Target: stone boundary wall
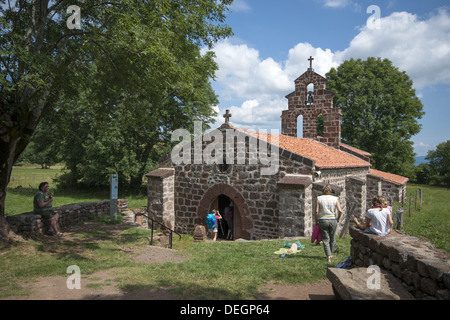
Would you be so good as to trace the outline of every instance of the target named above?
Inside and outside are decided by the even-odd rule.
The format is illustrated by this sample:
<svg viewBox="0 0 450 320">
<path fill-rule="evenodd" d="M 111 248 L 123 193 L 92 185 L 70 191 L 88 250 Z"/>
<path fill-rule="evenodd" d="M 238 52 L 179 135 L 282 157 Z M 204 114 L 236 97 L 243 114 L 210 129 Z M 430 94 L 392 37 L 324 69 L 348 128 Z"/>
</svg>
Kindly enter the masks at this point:
<svg viewBox="0 0 450 320">
<path fill-rule="evenodd" d="M 366 233 L 354 227 L 349 227 L 350 235 L 352 237 L 350 254 L 355 265 L 359 267 L 367 267 L 371 265 L 377 265 L 382 268 L 391 273 L 400 280 L 407 290 L 417 299 L 433 299 L 446 300 L 450 299 L 450 254 L 444 250 L 435 249 L 433 245 L 427 242 L 422 241 L 415 237 L 408 236 L 394 230 L 392 233 L 384 237 Z"/>
<path fill-rule="evenodd" d="M 59 218 L 58 223 L 59 227 L 63 228 L 75 222 L 84 220 L 90 215 L 99 216 L 110 215 L 110 200 L 105 200 L 103 201 L 88 202 L 71 204 L 53 208 L 56 213 L 59 213 Z M 15 233 L 28 238 L 45 234 L 45 225 L 41 215 L 36 214 L 33 212 L 29 212 L 11 216 L 7 216 L 6 219 L 10 226 L 11 230 Z"/>
</svg>

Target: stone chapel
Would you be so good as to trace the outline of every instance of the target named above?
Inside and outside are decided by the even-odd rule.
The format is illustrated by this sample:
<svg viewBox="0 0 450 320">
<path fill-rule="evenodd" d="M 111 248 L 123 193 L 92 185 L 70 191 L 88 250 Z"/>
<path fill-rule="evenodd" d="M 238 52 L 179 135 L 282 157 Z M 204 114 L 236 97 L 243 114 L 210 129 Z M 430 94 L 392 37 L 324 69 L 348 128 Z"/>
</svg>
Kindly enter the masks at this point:
<svg viewBox="0 0 450 320">
<path fill-rule="evenodd" d="M 191 148 L 183 149 L 182 153 L 194 150 L 209 154 L 215 154 L 215 162 L 195 161 L 195 152 L 188 155 L 183 163 L 174 163 L 170 154 L 163 158 L 158 169 L 148 173 L 148 199 L 147 212 L 150 217 L 169 225 L 177 232 L 192 234 L 196 225 L 205 225 L 205 216 L 214 209 L 221 211 L 232 202 L 234 206 L 233 239 L 241 238 L 251 240 L 311 235 L 313 228 L 313 214 L 316 204 L 316 200 L 325 184 L 330 184 L 338 197 L 344 213 L 338 229 L 342 227 L 348 212 L 359 218 L 364 216 L 374 196 L 383 195 L 390 201 L 402 201 L 406 195 L 406 185 L 408 178 L 372 169 L 370 162 L 370 153 L 341 143 L 341 109 L 333 107 L 333 92 L 326 89 L 326 79 L 313 70 L 310 56 L 310 67 L 295 82 L 295 91 L 287 95 L 288 107 L 281 115 L 281 134 L 251 131 L 234 127 L 229 120 L 231 116 L 227 110 L 224 123 L 216 131 L 215 139 L 200 137 L 188 143 Z M 277 169 L 265 175 L 263 169 L 268 169 L 268 156 L 269 152 L 277 152 Z M 217 134 L 224 135 L 219 144 L 224 147 L 222 154 L 217 150 L 212 151 L 211 145 L 215 140 L 217 148 Z M 301 116 L 303 120 L 303 138 L 297 137 L 297 119 Z M 268 146 L 261 152 L 257 147 Z"/>
</svg>

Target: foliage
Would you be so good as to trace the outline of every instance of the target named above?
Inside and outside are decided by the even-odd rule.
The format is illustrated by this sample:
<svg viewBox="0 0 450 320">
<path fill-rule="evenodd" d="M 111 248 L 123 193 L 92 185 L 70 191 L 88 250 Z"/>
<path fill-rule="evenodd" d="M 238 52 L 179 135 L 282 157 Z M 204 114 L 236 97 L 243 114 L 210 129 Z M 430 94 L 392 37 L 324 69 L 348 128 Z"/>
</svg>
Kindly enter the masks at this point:
<svg viewBox="0 0 450 320">
<path fill-rule="evenodd" d="M 46 113 L 66 112 L 65 117 L 74 116 L 70 129 L 95 129 L 87 141 L 73 135 L 63 142 L 73 146 L 73 154 L 79 152 L 78 146 L 82 143 L 92 143 L 100 136 L 95 134 L 107 125 L 114 135 L 121 116 L 128 121 L 133 117 L 139 118 L 136 113 L 125 116 L 118 110 L 139 109 L 140 114 L 151 113 L 152 125 L 146 128 L 156 136 L 177 124 L 174 119 L 182 121 L 192 112 L 194 118 L 210 117 L 213 113 L 205 108 L 205 104 L 214 101 L 207 79 L 213 77 L 216 67 L 211 52 L 201 53 L 199 48 L 205 44 L 209 49 L 220 39 L 231 35 L 231 29 L 224 24 L 225 14 L 233 0 L 165 0 L 145 1 L 93 0 L 80 2 L 81 16 L 81 29 L 70 29 L 67 25 L 67 8 L 74 3 L 68 0 L 50 1 L 6 1 L 2 0 L 0 8 L 0 140 L 0 223 L 0 240 L 9 238 L 4 218 L 4 202 L 13 164 L 29 143 L 37 126 Z M 96 160 L 102 156 L 101 149 L 118 148 L 116 143 L 102 144 L 98 153 L 93 147 L 85 153 L 84 161 Z M 131 149 L 129 154 L 133 162 L 134 153 L 138 162 L 138 150 Z M 201 110 L 196 110 L 198 100 L 202 102 Z M 153 146 L 146 149 L 143 154 L 152 152 Z M 80 105 L 80 101 L 89 101 L 89 105 Z M 79 173 L 75 171 L 73 179 L 78 178 Z M 116 161 L 107 156 L 105 161 Z M 142 161 L 143 166 L 148 166 L 148 161 Z M 149 138 L 157 140 L 161 137 Z M 131 131 L 130 136 L 137 132 Z"/>
<path fill-rule="evenodd" d="M 29 163 L 40 164 L 43 169 L 48 169 L 52 166 L 60 162 L 61 162 L 61 156 L 58 152 L 57 146 L 61 143 L 61 140 L 56 138 L 57 136 L 52 126 L 47 126 L 40 124 L 36 129 L 31 140 L 29 144 L 24 151 L 18 158 L 16 163 L 24 162 L 25 163 Z"/>
<path fill-rule="evenodd" d="M 430 164 L 428 163 L 423 163 L 419 165 L 415 168 L 416 178 L 411 180 L 421 184 L 428 184 L 431 182 L 432 178 L 432 168 Z"/>
<path fill-rule="evenodd" d="M 437 145 L 435 150 L 430 150 L 427 155 L 426 159 L 430 161 L 429 165 L 431 173 L 431 179 L 437 184 L 443 184 L 450 188 L 450 139 L 445 142 L 441 143 Z"/>
<path fill-rule="evenodd" d="M 414 153 L 410 138 L 419 132 L 421 127 L 418 121 L 423 115 L 422 104 L 412 88 L 412 82 L 405 72 L 401 72 L 387 59 L 369 57 L 367 60 L 351 59 L 344 62 L 337 69 L 333 68 L 327 74 L 327 88 L 337 93 L 334 99 L 334 106 L 342 110 L 342 138 L 345 143 L 372 153 L 371 162 L 374 167 L 380 170 L 408 176 L 413 175 Z"/>
</svg>

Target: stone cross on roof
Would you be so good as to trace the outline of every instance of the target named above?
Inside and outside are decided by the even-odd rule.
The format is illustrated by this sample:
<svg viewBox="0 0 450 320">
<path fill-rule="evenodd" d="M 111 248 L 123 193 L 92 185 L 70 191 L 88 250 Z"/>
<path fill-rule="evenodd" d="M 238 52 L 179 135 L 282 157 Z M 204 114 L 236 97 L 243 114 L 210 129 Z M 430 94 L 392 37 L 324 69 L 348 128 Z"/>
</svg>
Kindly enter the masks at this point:
<svg viewBox="0 0 450 320">
<path fill-rule="evenodd" d="M 225 124 L 229 124 L 229 118 L 233 115 L 231 114 L 229 109 L 227 109 L 225 114 L 223 116 L 225 119 Z"/>
<path fill-rule="evenodd" d="M 310 68 L 308 69 L 312 69 L 312 62 L 314 59 L 311 55 L 309 59 L 306 60 L 310 61 Z"/>
</svg>

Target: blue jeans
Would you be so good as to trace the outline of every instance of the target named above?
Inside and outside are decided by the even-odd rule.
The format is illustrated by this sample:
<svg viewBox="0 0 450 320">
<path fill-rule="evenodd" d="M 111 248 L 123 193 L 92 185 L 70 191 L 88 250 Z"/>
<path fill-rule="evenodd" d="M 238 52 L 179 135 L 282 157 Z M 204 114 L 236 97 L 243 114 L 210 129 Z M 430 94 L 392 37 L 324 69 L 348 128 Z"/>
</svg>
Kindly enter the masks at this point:
<svg viewBox="0 0 450 320">
<path fill-rule="evenodd" d="M 336 250 L 336 240 L 335 238 L 337 226 L 337 220 L 335 219 L 319 219 L 318 222 L 322 237 L 323 244 L 324 246 L 324 250 L 327 257 L 331 256 L 333 251 L 334 253 Z"/>
</svg>

